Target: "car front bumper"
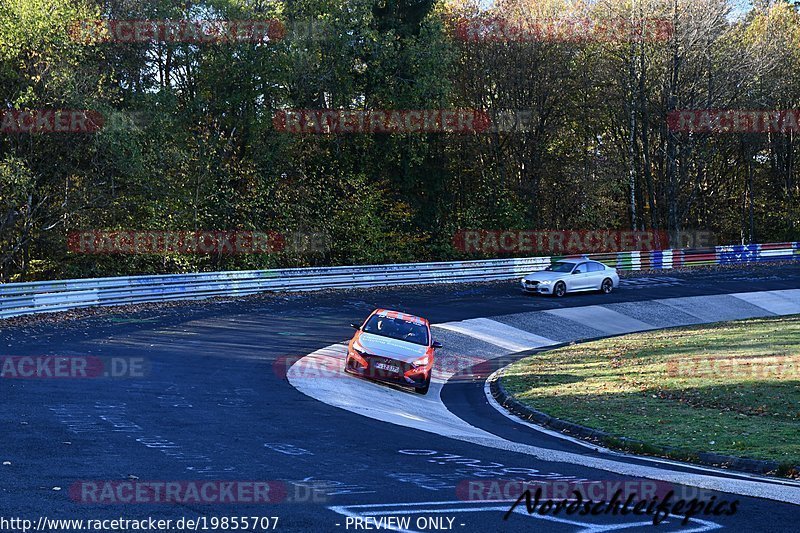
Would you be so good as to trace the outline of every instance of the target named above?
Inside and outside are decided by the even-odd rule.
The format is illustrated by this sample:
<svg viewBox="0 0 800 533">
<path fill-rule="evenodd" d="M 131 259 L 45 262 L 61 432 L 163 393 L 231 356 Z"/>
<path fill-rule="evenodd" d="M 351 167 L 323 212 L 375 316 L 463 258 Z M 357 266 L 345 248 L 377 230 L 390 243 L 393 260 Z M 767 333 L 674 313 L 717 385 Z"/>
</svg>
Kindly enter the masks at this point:
<svg viewBox="0 0 800 533">
<path fill-rule="evenodd" d="M 531 282 L 523 280 L 521 282 L 522 289 L 526 292 L 531 293 L 550 294 L 552 290 L 552 285 L 550 284 L 544 285 L 538 282 Z"/>
<path fill-rule="evenodd" d="M 407 363 L 392 359 L 370 355 L 365 355 L 360 357 L 367 362 L 367 367 L 363 366 L 352 357 L 349 354 L 346 361 L 346 369 L 352 373 L 368 379 L 398 385 L 414 387 L 424 387 L 430 375 L 431 367 L 414 367 Z M 399 368 L 399 372 L 395 372 L 375 367 L 376 362 L 391 366 L 395 366 Z"/>
</svg>

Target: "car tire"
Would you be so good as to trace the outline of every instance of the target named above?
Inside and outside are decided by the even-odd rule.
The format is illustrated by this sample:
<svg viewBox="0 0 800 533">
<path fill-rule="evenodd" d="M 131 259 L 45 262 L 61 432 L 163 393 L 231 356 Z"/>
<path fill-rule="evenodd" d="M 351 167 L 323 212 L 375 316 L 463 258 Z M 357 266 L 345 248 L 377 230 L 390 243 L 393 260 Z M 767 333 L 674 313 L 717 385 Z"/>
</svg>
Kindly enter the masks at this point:
<svg viewBox="0 0 800 533">
<path fill-rule="evenodd" d="M 416 393 L 423 395 L 427 394 L 427 393 L 429 389 L 431 377 L 429 376 L 422 387 L 415 387 L 414 389 Z"/>
<path fill-rule="evenodd" d="M 610 294 L 613 290 L 613 281 L 609 278 L 605 278 L 601 284 L 601 292 L 605 294 Z"/>
<path fill-rule="evenodd" d="M 566 293 L 566 286 L 564 282 L 560 281 L 554 286 L 553 291 L 553 295 L 556 297 L 563 297 Z"/>
</svg>

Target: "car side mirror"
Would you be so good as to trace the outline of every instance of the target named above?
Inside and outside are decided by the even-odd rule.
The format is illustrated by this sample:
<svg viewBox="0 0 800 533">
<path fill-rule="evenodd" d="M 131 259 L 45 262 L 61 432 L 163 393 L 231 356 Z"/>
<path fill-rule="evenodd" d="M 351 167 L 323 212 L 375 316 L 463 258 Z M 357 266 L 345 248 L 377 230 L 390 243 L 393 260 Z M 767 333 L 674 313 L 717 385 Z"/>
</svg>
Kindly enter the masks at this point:
<svg viewBox="0 0 800 533">
<path fill-rule="evenodd" d="M 443 347 L 442 343 L 438 341 L 434 341 L 432 344 L 432 347 L 436 349 L 441 348 Z"/>
<path fill-rule="evenodd" d="M 577 270 L 572 272 L 573 275 L 577 274 L 581 274 L 583 272 L 579 270 Z"/>
<path fill-rule="evenodd" d="M 353 328 L 359 330 L 361 326 L 355 323 L 351 323 L 350 326 Z"/>
</svg>

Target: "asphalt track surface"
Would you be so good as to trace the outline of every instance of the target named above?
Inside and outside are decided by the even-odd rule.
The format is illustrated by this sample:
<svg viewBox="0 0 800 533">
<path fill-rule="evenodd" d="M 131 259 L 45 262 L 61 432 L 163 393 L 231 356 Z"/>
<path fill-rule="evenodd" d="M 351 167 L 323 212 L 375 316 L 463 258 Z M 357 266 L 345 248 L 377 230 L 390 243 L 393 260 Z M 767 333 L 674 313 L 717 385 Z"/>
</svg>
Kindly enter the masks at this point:
<svg viewBox="0 0 800 533">
<path fill-rule="evenodd" d="M 277 531 L 356 531 L 345 522 L 348 516 L 403 516 L 412 518 L 410 530 L 425 531 L 415 523 L 418 518 L 453 518 L 453 531 L 552 531 L 651 530 L 650 517 L 574 517 L 557 520 L 521 512 L 502 520 L 511 503 L 465 501 L 456 488 L 475 478 L 637 480 L 582 465 L 543 461 L 513 451 L 496 449 L 378 421 L 312 399 L 291 386 L 286 378 L 287 362 L 351 337 L 350 322 L 362 320 L 376 306 L 427 316 L 432 324 L 541 310 L 670 298 L 800 288 L 800 265 L 764 266 L 748 269 L 633 275 L 612 295 L 585 294 L 556 299 L 520 294 L 517 282 L 397 288 L 267 296 L 228 302 L 203 302 L 184 306 L 13 327 L 0 323 L 0 356 L 56 355 L 145 358 L 146 376 L 114 379 L 2 379 L 0 387 L 0 517 L 97 519 L 154 517 L 161 519 L 236 516 L 279 516 Z M 147 480 L 273 480 L 284 484 L 288 497 L 276 504 L 93 504 L 73 501 L 69 489 L 80 480 L 106 481 Z M 552 437 L 508 419 L 486 402 L 481 379 L 459 381 L 445 387 L 441 398 L 452 413 L 479 429 L 518 443 L 596 456 L 599 452 Z M 771 500 L 705 491 L 701 497 L 741 501 L 735 516 L 706 517 L 683 527 L 673 515 L 656 530 L 704 531 L 721 527 L 735 531 L 797 531 L 798 506 Z M 697 470 L 686 466 L 685 485 L 690 488 Z M 418 396 L 389 389 L 392 394 Z M 623 458 L 635 465 L 641 459 Z"/>
</svg>

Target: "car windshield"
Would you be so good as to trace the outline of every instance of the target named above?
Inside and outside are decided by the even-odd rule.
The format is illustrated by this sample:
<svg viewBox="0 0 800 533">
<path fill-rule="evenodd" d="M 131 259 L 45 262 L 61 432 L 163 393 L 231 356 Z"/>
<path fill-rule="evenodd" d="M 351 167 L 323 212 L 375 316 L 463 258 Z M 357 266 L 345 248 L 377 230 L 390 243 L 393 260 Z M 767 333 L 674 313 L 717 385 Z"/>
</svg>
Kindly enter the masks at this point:
<svg viewBox="0 0 800 533">
<path fill-rule="evenodd" d="M 564 262 L 555 262 L 545 269 L 545 271 L 550 271 L 554 272 L 567 273 L 572 271 L 574 267 L 574 263 Z"/>
<path fill-rule="evenodd" d="M 419 324 L 396 318 L 391 318 L 376 314 L 371 317 L 364 326 L 363 330 L 364 332 L 409 342 L 421 345 L 428 345 L 428 330 L 423 324 Z"/>
</svg>

